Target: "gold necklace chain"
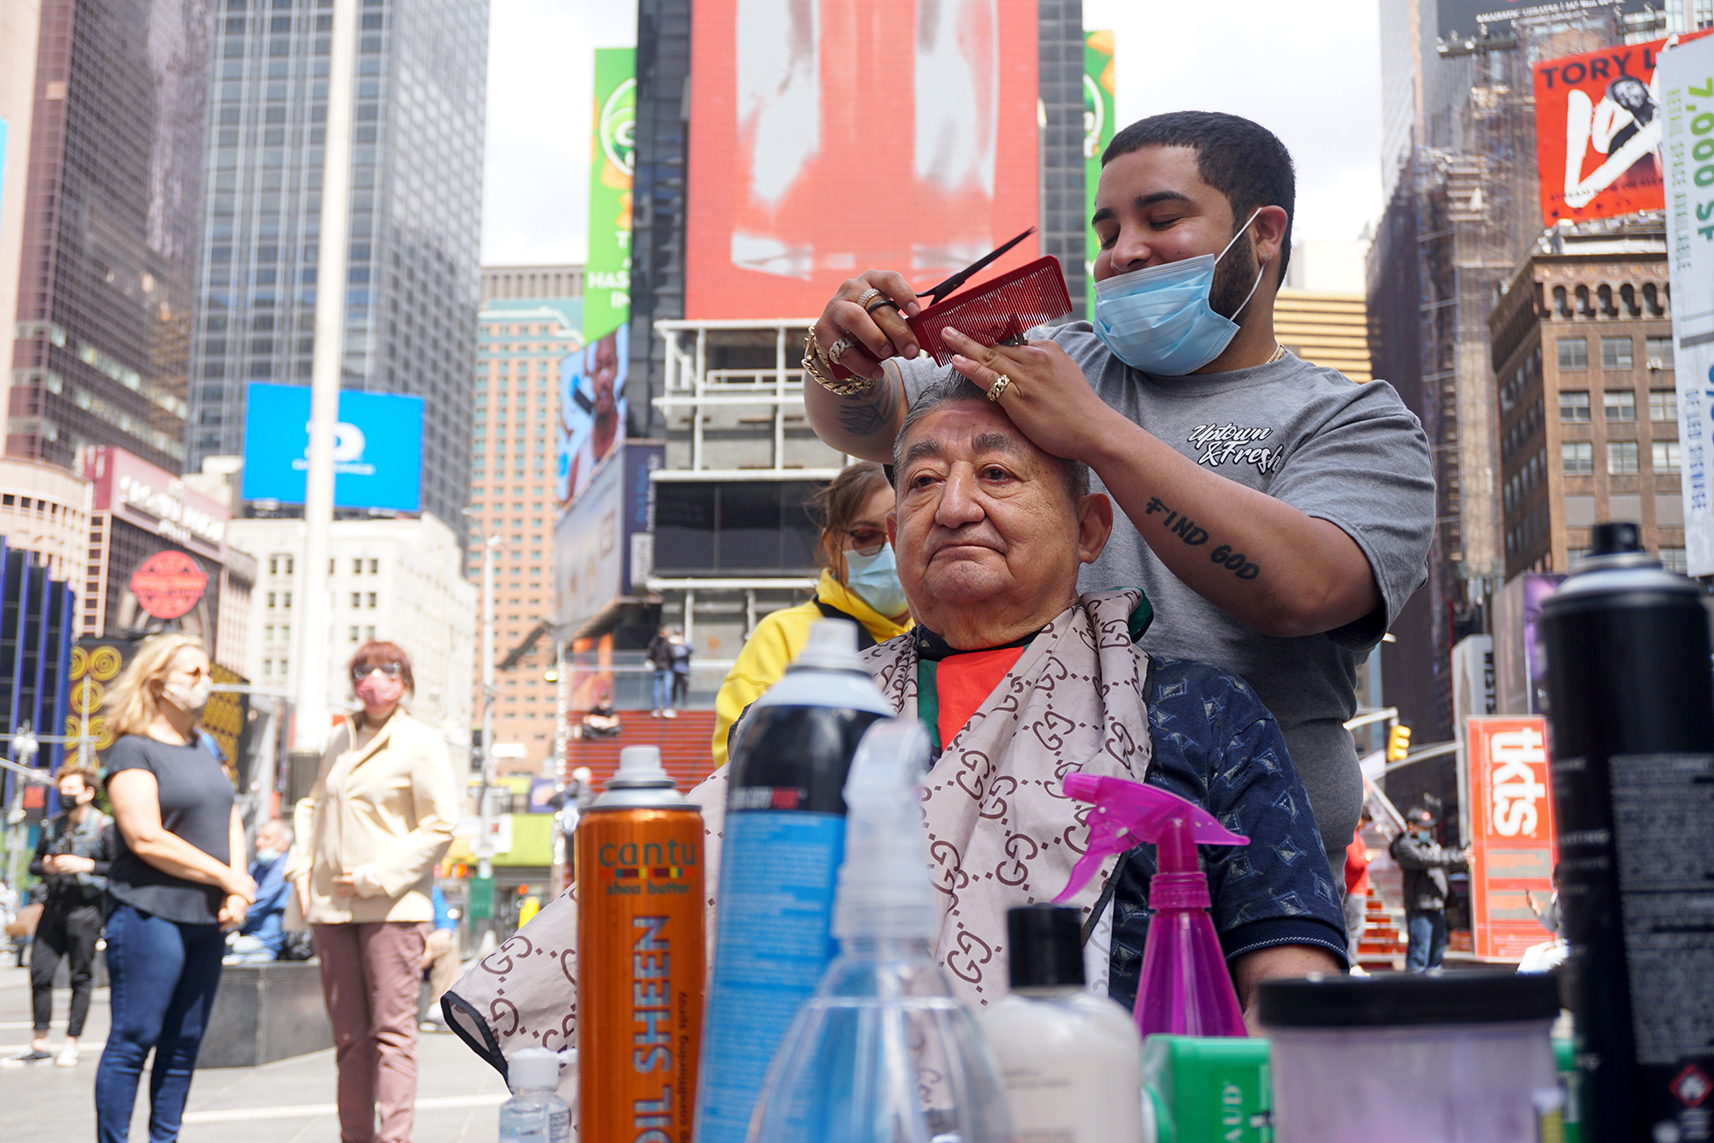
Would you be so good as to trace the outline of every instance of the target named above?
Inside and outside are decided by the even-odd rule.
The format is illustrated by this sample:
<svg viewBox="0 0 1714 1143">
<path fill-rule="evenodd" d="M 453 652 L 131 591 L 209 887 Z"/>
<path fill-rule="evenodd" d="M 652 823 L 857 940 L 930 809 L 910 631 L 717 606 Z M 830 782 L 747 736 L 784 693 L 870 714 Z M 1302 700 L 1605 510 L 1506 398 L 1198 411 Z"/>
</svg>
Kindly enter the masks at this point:
<svg viewBox="0 0 1714 1143">
<path fill-rule="evenodd" d="M 1286 354 L 1286 350 L 1283 344 L 1276 343 L 1276 349 L 1264 364 L 1271 364 L 1282 360 Z"/>
</svg>

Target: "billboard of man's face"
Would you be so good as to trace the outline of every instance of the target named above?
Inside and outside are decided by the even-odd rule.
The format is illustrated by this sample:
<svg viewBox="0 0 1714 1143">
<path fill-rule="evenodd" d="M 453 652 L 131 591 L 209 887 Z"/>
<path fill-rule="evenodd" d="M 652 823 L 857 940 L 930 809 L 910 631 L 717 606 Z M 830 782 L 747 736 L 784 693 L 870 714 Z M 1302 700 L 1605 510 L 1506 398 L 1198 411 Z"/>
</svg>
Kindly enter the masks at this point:
<svg viewBox="0 0 1714 1143">
<path fill-rule="evenodd" d="M 616 330 L 602 338 L 594 348 L 594 361 L 591 373 L 591 381 L 595 415 L 603 417 L 612 415 L 615 410 L 615 386 L 619 372 L 618 334 Z"/>
</svg>

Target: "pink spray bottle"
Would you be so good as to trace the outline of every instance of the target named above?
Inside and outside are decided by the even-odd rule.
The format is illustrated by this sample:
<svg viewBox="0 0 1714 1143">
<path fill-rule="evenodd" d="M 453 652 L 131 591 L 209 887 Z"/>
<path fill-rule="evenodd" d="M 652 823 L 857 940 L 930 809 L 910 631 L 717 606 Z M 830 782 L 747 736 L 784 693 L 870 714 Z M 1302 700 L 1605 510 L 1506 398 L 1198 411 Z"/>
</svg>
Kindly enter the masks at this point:
<svg viewBox="0 0 1714 1143">
<path fill-rule="evenodd" d="M 1249 839 L 1228 831 L 1204 809 L 1167 791 L 1124 779 L 1072 773 L 1064 779 L 1064 790 L 1073 798 L 1093 803 L 1088 850 L 1073 869 L 1069 884 L 1056 900 L 1062 902 L 1090 881 L 1104 858 L 1150 841 L 1157 846 L 1157 868 L 1149 887 L 1150 920 L 1133 1017 L 1142 1036 L 1158 1033 L 1197 1036 L 1247 1036 L 1241 1009 L 1208 909 L 1210 901 L 1206 878 L 1198 863 L 1196 844 L 1249 845 Z"/>
</svg>

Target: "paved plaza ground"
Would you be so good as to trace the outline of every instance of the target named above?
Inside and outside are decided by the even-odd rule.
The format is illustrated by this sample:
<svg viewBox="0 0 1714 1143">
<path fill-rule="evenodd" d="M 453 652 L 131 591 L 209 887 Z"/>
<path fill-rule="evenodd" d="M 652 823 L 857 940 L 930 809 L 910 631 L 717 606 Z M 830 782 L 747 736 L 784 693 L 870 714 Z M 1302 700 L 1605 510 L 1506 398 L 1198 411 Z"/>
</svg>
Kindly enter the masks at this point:
<svg viewBox="0 0 1714 1143">
<path fill-rule="evenodd" d="M 338 1143 L 333 1052 L 329 1049 L 259 1067 L 199 1070 L 192 1085 L 180 1140 L 184 1143 Z M 74 1069 L 45 1066 L 0 1070 L 0 1139 L 22 1143 L 91 1143 L 94 1139 L 93 1083 L 96 1065 L 109 1025 L 107 989 L 96 991 L 81 1044 L 83 1059 Z M 497 1109 L 507 1093 L 500 1077 L 452 1034 L 419 1035 L 419 1088 L 414 1143 L 490 1143 L 497 1138 Z M 30 1036 L 30 993 L 27 970 L 12 967 L 9 955 L 0 969 L 0 1057 L 28 1048 Z M 57 1051 L 63 1032 L 70 991 L 55 992 L 52 1044 Z M 133 1141 L 147 1139 L 147 1078 L 145 1074 L 131 1134 Z"/>
</svg>

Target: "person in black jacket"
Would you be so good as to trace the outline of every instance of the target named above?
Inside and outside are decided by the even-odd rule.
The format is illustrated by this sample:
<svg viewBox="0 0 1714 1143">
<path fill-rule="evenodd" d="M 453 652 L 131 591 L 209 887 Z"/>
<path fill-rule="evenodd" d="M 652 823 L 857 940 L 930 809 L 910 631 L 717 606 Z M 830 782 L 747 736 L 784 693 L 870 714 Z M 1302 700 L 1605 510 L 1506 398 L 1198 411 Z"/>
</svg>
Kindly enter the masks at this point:
<svg viewBox="0 0 1714 1143">
<path fill-rule="evenodd" d="M 1403 872 L 1403 891 L 1408 935 L 1406 967 L 1409 972 L 1422 972 L 1439 968 L 1442 964 L 1447 934 L 1444 909 L 1449 890 L 1446 870 L 1467 866 L 1469 850 L 1448 850 L 1434 841 L 1436 818 L 1426 808 L 1413 808 L 1406 816 L 1406 829 L 1393 840 L 1389 852 Z"/>
<path fill-rule="evenodd" d="M 674 653 L 670 629 L 662 625 L 647 647 L 646 656 L 654 669 L 652 717 L 676 718 L 677 714 L 672 701 Z"/>
<path fill-rule="evenodd" d="M 117 850 L 112 822 L 94 806 L 97 775 L 74 761 L 63 765 L 57 775 L 61 812 L 45 823 L 29 871 L 45 880 L 47 898 L 33 940 L 30 961 L 34 1035 L 29 1049 L 0 1062 L 0 1066 L 13 1067 L 53 1062 L 62 1067 L 74 1066 L 79 1060 L 78 1040 L 87 1017 L 93 985 L 94 955 L 103 924 L 101 901 L 106 889 L 109 865 Z M 71 1001 L 65 1042 L 57 1055 L 49 1051 L 53 979 L 62 958 L 68 958 Z"/>
</svg>

